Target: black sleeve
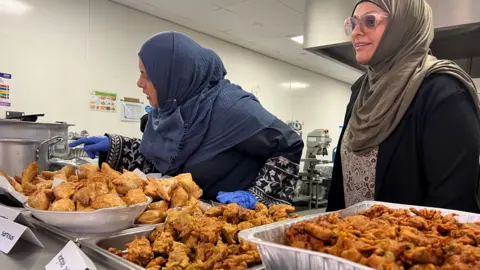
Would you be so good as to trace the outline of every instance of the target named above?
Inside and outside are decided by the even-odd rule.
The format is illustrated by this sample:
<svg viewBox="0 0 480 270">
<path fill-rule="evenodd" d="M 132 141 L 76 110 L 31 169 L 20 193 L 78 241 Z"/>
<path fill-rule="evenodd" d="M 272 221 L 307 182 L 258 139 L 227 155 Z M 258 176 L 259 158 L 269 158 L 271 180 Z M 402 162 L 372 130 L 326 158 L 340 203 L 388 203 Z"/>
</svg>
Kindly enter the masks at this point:
<svg viewBox="0 0 480 270">
<path fill-rule="evenodd" d="M 304 144 L 300 136 L 282 121 L 277 119 L 268 127 L 250 138 L 235 146 L 236 150 L 243 152 L 262 160 L 266 160 L 265 164 L 253 185 L 249 190 L 256 196 L 258 201 L 267 205 L 280 204 L 291 204 L 295 185 L 298 178 L 299 164 L 301 157 Z"/>
<path fill-rule="evenodd" d="M 99 161 L 100 165 L 104 162 L 108 163 L 112 168 L 118 171 L 122 171 L 124 169 L 131 171 L 138 169 L 145 173 L 151 173 L 156 172 L 155 166 L 140 153 L 140 146 L 141 140 L 139 139 L 124 137 L 119 135 L 113 134 L 105 134 L 110 138 L 111 142 L 111 146 L 109 152 L 100 156 Z"/>
<path fill-rule="evenodd" d="M 424 172 L 427 183 L 427 197 L 425 205 L 429 206 L 473 212 L 479 212 L 477 191 L 478 191 L 479 174 L 480 124 L 475 105 L 469 93 L 458 84 L 450 83 L 446 87 L 457 87 L 454 91 L 450 90 L 451 94 L 430 108 L 426 114 L 423 136 L 423 154 Z"/>
</svg>

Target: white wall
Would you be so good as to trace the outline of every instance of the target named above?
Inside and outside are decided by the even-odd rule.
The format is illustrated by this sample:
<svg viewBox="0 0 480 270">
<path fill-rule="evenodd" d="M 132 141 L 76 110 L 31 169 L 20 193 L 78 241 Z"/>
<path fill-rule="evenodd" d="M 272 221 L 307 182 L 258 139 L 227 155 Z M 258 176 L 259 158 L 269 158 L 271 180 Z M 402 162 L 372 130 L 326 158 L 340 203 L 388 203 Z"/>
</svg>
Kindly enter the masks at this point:
<svg viewBox="0 0 480 270">
<path fill-rule="evenodd" d="M 140 89 L 135 86 L 138 74 L 137 57 L 138 49 L 147 38 L 160 31 L 173 30 L 184 32 L 203 45 L 216 51 L 224 61 L 231 80 L 249 90 L 254 85 L 260 85 L 261 91 L 258 96 L 264 106 L 283 120 L 297 119 L 305 123 L 305 133 L 315 128 L 327 128 L 332 131 L 335 143 L 338 135 L 338 126 L 342 121 L 346 104 L 350 93 L 348 85 L 321 75 L 287 64 L 237 46 L 105 0 L 0 0 L 0 72 L 13 73 L 11 96 L 13 107 L 8 109 L 34 113 L 45 112 L 44 122 L 63 121 L 76 124 L 72 130 L 79 131 L 86 128 L 91 134 L 100 134 L 110 132 L 140 137 L 139 123 L 130 123 L 120 122 L 118 114 L 94 112 L 88 110 L 89 91 L 93 89 L 115 92 L 121 96 L 137 97 L 146 102 Z M 309 87 L 291 92 L 289 88 L 280 86 L 291 81 L 306 82 Z M 9 12 L 5 3 L 23 3 L 27 9 L 24 13 L 16 12 Z M 4 116 L 5 107 L 0 107 L 0 117 Z"/>
</svg>

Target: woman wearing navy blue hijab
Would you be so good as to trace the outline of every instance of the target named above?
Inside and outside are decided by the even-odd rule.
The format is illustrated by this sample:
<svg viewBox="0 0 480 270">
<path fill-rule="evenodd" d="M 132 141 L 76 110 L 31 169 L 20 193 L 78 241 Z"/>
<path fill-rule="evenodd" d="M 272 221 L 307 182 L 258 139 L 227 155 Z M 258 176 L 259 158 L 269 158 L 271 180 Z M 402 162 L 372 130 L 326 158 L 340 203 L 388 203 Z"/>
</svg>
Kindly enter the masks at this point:
<svg viewBox="0 0 480 270">
<path fill-rule="evenodd" d="M 117 170 L 138 168 L 146 173 L 159 172 L 169 175 L 175 175 L 181 173 L 191 173 L 195 182 L 204 190 L 202 199 L 216 199 L 219 192 L 248 191 L 254 195 L 257 201 L 267 204 L 291 203 L 294 187 L 297 177 L 303 145 L 301 138 L 284 123 L 263 108 L 257 99 L 251 94 L 225 79 L 226 70 L 219 56 L 214 52 L 201 46 L 184 34 L 173 32 L 162 32 L 148 39 L 139 52 L 139 66 L 141 74 L 137 84 L 142 89 L 153 108 L 149 114 L 142 140 L 134 139 L 112 134 L 101 137 L 92 137 L 77 141 L 72 145 L 85 144 L 85 150 L 92 156 L 99 155 L 101 159 Z"/>
</svg>

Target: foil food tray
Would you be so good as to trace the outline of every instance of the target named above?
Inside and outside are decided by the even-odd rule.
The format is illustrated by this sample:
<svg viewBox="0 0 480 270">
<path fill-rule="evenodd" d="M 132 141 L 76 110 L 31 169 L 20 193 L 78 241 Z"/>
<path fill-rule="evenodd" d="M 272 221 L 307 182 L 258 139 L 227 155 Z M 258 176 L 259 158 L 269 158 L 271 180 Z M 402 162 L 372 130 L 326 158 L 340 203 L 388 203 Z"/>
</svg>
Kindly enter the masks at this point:
<svg viewBox="0 0 480 270">
<path fill-rule="evenodd" d="M 109 252 L 108 253 L 108 248 L 116 248 L 122 250 L 126 248 L 126 244 L 134 239 L 135 236 L 140 237 L 148 237 L 155 228 L 155 226 L 151 227 L 140 227 L 135 231 L 125 231 L 108 236 L 102 236 L 82 239 L 80 242 L 82 250 L 88 255 L 96 259 L 103 261 L 108 265 L 114 269 L 129 269 L 144 270 L 145 268 L 139 266 L 129 261 Z M 263 265 L 257 265 L 259 266 L 250 267 L 249 270 L 259 270 L 264 269 Z"/>
<path fill-rule="evenodd" d="M 345 259 L 328 254 L 296 248 L 288 246 L 285 235 L 288 228 L 293 225 L 302 221 L 314 219 L 320 216 L 328 215 L 333 212 L 310 215 L 291 220 L 283 221 L 267 225 L 246 230 L 239 232 L 239 238 L 243 239 L 256 244 L 263 262 L 266 269 L 284 270 L 291 269 L 300 269 L 304 270 L 311 269 L 346 270 L 371 270 L 372 268 L 349 261 Z M 457 220 L 462 223 L 471 223 L 480 221 L 480 215 L 466 212 L 436 208 L 408 205 L 397 204 L 374 201 L 366 201 L 336 212 L 342 217 L 355 215 L 364 210 L 368 210 L 372 205 L 383 205 L 395 209 L 406 209 L 413 208 L 420 209 L 439 210 L 444 215 L 455 213 L 457 216 Z"/>
</svg>

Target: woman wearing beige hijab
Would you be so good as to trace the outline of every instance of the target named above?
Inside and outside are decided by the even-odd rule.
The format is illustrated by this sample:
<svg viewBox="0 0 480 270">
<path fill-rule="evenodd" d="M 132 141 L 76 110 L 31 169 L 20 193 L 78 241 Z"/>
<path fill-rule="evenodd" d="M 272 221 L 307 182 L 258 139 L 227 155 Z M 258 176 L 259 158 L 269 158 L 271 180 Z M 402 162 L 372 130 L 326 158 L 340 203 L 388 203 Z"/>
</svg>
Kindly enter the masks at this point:
<svg viewBox="0 0 480 270">
<path fill-rule="evenodd" d="M 353 85 L 351 99 L 347 109 L 344 126 L 338 147 L 329 197 L 328 210 L 338 210 L 366 200 L 372 200 L 446 208 L 475 212 L 480 212 L 478 197 L 480 138 L 480 128 L 478 98 L 472 79 L 453 62 L 436 59 L 429 51 L 434 35 L 432 12 L 430 6 L 423 0 L 373 0 L 358 2 L 351 17 L 345 21 L 345 30 L 351 37 L 358 62 L 366 66 L 369 71 Z"/>
</svg>

